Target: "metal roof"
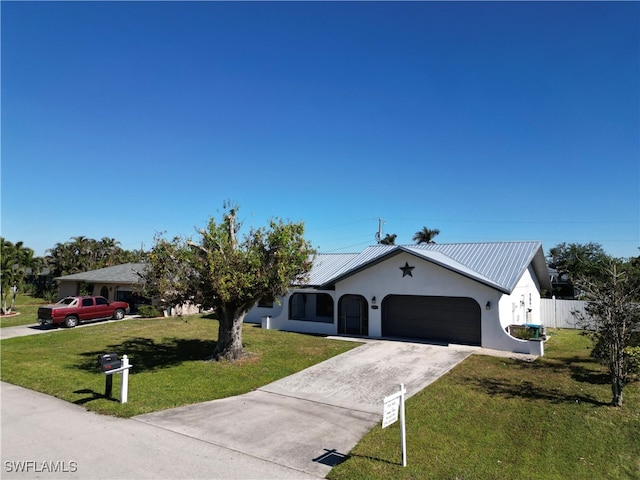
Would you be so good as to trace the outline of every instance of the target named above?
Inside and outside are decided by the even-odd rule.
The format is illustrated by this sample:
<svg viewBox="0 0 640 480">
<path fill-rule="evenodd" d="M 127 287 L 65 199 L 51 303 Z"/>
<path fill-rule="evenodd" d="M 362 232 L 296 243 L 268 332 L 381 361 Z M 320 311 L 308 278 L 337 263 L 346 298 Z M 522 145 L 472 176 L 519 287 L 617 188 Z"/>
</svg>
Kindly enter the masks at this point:
<svg viewBox="0 0 640 480">
<path fill-rule="evenodd" d="M 548 270 L 540 241 L 519 242 L 467 243 L 445 244 L 423 244 L 402 246 L 388 245 L 378 245 L 370 246 L 360 253 L 317 254 L 314 258 L 308 281 L 305 286 L 328 288 L 343 279 L 391 257 L 403 253 L 408 253 L 504 292 L 510 294 L 528 267 L 532 266 L 541 288 L 551 290 L 551 284 Z M 90 283 L 105 283 L 136 284 L 142 280 L 138 274 L 144 270 L 145 263 L 129 263 L 55 278 L 61 281 L 82 281 Z"/>
<path fill-rule="evenodd" d="M 358 256 L 358 254 L 350 253 L 337 253 L 335 254 L 317 254 L 314 258 L 308 281 L 308 286 L 319 286 L 331 281 L 331 279 L 335 277 L 338 272 L 343 271 L 353 258 Z"/>
<path fill-rule="evenodd" d="M 55 278 L 55 280 L 64 281 L 83 281 L 89 283 L 107 283 L 130 284 L 136 284 L 141 282 L 141 278 L 138 274 L 143 272 L 145 265 L 144 263 L 128 263 L 85 272 L 68 275 Z"/>
<path fill-rule="evenodd" d="M 322 275 L 316 275 L 314 262 L 310 285 L 325 286 L 335 283 L 391 256 L 406 252 L 507 293 L 511 293 L 527 268 L 531 265 L 542 288 L 551 289 L 550 281 L 541 243 L 536 241 L 529 242 L 505 242 L 450 244 L 423 244 L 403 246 L 378 245 L 369 247 L 359 254 L 345 254 L 330 261 L 324 260 L 327 255 L 319 254 L 316 259 L 322 266 Z"/>
</svg>

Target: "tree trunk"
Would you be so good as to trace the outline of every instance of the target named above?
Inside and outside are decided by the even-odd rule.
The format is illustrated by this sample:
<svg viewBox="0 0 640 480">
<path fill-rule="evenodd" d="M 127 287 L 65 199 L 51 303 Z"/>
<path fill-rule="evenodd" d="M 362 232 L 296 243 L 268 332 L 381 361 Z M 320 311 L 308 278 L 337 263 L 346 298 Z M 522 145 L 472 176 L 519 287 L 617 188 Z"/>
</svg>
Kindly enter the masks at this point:
<svg viewBox="0 0 640 480">
<path fill-rule="evenodd" d="M 218 312 L 219 327 L 218 340 L 213 353 L 213 360 L 220 361 L 220 360 L 235 361 L 245 356 L 242 340 L 242 323 L 247 312 L 230 309 L 219 309 Z"/>
<path fill-rule="evenodd" d="M 612 342 L 610 348 L 610 364 L 609 369 L 611 376 L 612 399 L 611 404 L 614 406 L 621 407 L 623 402 L 623 388 L 625 384 L 626 377 L 625 362 L 623 346 L 623 341 L 618 330 L 616 330 L 612 336 Z"/>
<path fill-rule="evenodd" d="M 12 291 L 12 297 L 11 302 L 9 308 L 9 313 L 12 311 L 15 305 L 15 301 L 17 296 L 17 288 L 13 287 L 15 288 Z"/>
<path fill-rule="evenodd" d="M 618 407 L 622 407 L 623 403 L 623 385 L 619 382 L 614 379 L 612 383 L 612 393 L 613 395 L 611 405 Z"/>
<path fill-rule="evenodd" d="M 3 290 L 2 295 L 2 304 L 0 310 L 3 315 L 6 315 L 10 313 L 11 311 L 10 307 L 9 310 L 7 307 L 6 294 Z"/>
</svg>

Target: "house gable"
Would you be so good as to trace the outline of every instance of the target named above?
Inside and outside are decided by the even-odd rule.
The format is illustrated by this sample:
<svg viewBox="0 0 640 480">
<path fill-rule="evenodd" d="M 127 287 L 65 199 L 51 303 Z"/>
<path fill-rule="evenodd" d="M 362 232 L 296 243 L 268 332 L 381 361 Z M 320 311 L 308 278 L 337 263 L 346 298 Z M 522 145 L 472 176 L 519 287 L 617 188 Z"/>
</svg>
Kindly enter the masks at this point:
<svg viewBox="0 0 640 480">
<path fill-rule="evenodd" d="M 323 282 L 313 286 L 330 287 L 350 276 L 354 275 L 394 256 L 403 253 L 408 253 L 495 289 L 504 293 L 511 293 L 519 280 L 531 265 L 542 288 L 551 289 L 551 287 L 540 242 L 501 242 L 499 243 L 453 244 L 429 244 L 405 246 L 387 246 L 381 245 L 369 247 L 360 254 L 347 257 L 344 265 L 332 264 L 333 271 L 324 270 Z"/>
</svg>

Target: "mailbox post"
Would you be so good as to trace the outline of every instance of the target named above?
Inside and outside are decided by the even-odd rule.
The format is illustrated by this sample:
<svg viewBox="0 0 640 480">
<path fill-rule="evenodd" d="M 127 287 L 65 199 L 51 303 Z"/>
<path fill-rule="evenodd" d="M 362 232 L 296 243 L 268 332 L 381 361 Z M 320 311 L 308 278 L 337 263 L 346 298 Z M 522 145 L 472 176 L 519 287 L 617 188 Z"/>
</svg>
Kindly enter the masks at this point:
<svg viewBox="0 0 640 480">
<path fill-rule="evenodd" d="M 105 375 L 105 397 L 111 398 L 112 392 L 112 382 L 113 374 L 122 373 L 121 380 L 120 403 L 127 403 L 128 399 L 128 383 L 129 369 L 133 367 L 129 363 L 128 355 L 123 355 L 122 359 L 118 359 L 117 353 L 106 353 L 98 356 L 98 362 L 102 371 Z"/>
</svg>

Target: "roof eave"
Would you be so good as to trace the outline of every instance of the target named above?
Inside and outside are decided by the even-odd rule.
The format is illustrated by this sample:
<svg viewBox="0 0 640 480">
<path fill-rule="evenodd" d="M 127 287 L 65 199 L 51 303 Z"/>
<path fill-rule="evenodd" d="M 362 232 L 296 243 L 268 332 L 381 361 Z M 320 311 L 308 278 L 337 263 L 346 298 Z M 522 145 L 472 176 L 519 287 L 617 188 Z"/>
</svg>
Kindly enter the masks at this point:
<svg viewBox="0 0 640 480">
<path fill-rule="evenodd" d="M 403 247 L 398 247 L 407 253 L 421 259 L 439 266 L 442 268 L 460 275 L 499 291 L 507 294 L 512 293 L 507 288 L 500 285 L 481 275 L 473 275 L 449 265 L 427 256 L 422 256 L 410 250 Z"/>
</svg>

